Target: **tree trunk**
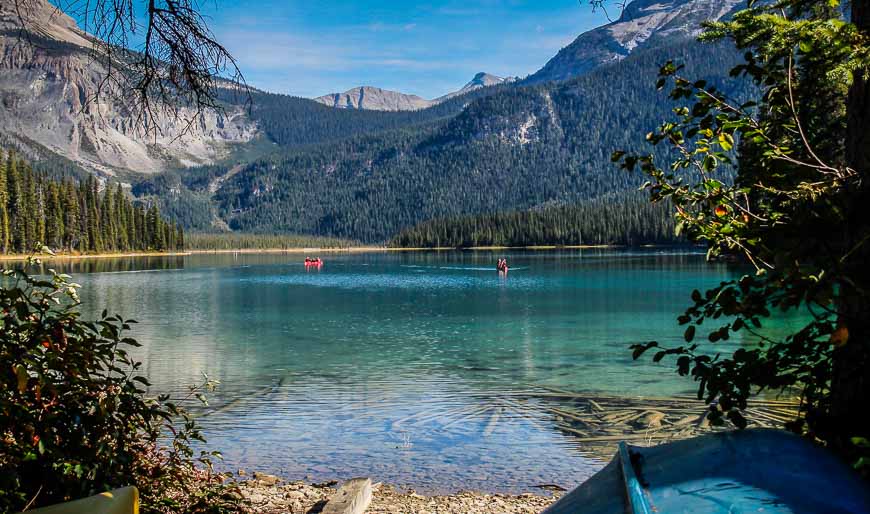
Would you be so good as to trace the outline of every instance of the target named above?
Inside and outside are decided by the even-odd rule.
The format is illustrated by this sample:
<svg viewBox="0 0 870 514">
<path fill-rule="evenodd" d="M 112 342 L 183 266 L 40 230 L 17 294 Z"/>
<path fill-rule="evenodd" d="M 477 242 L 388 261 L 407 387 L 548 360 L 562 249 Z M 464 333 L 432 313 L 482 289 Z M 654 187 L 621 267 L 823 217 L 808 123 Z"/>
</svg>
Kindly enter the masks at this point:
<svg viewBox="0 0 870 514">
<path fill-rule="evenodd" d="M 840 323 L 849 330 L 849 338 L 846 344 L 835 351 L 831 393 L 830 430 L 836 435 L 833 442 L 841 449 L 850 448 L 849 438 L 857 436 L 870 437 L 870 297 L 870 269 L 870 244 L 865 243 L 848 259 L 846 273 L 853 282 L 853 286 L 844 286 L 840 292 L 839 313 Z M 850 193 L 848 210 L 851 214 L 844 227 L 846 231 L 847 251 L 859 244 L 868 232 L 868 217 L 865 210 L 870 194 L 870 104 L 870 69 L 856 72 L 848 95 L 847 108 L 846 160 L 848 166 L 858 173 L 860 180 Z M 851 20 L 865 37 L 870 37 L 870 0 L 851 0 Z"/>
<path fill-rule="evenodd" d="M 867 70 L 861 70 L 854 73 L 854 80 L 848 95 L 847 112 L 848 121 L 846 143 L 846 157 L 848 166 L 865 176 L 870 168 L 870 77 Z M 870 37 L 870 0 L 852 0 L 851 19 L 865 37 Z"/>
</svg>

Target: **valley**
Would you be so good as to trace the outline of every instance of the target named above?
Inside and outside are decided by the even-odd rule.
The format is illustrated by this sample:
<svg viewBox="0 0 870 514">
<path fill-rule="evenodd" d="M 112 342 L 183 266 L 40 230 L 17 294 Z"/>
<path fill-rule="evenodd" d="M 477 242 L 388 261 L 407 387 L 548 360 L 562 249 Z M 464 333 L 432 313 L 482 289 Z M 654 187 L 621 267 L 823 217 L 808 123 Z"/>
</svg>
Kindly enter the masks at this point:
<svg viewBox="0 0 870 514">
<path fill-rule="evenodd" d="M 99 113 L 83 109 L 81 100 L 95 95 L 97 68 L 88 67 L 88 36 L 72 21 L 44 6 L 30 14 L 30 21 L 45 27 L 46 44 L 22 52 L 14 42 L 15 17 L 7 5 L 3 10 L 3 56 L 0 79 L 3 115 L 0 137 L 34 161 L 34 168 L 55 175 L 96 174 L 102 182 L 123 182 L 141 202 L 158 202 L 162 212 L 191 232 L 287 233 L 340 238 L 381 245 L 403 230 L 435 218 L 571 206 L 597 199 L 619 203 L 642 183 L 639 178 L 617 170 L 608 159 L 614 150 L 644 150 L 640 137 L 669 116 L 672 106 L 654 87 L 659 65 L 673 58 L 686 66 L 687 75 L 711 81 L 739 98 L 750 92 L 748 84 L 716 74 L 736 62 L 737 54 L 725 47 L 695 42 L 699 18 L 724 16 L 736 2 L 721 3 L 704 0 L 636 1 L 614 22 L 583 34 L 530 77 L 505 79 L 481 72 L 458 90 L 430 101 L 367 86 L 310 100 L 252 89 L 247 97 L 227 90 L 220 93 L 224 110 L 205 117 L 189 132 L 181 134 L 168 120 L 157 138 L 134 133 L 121 103 L 102 103 Z M 51 119 L 36 113 L 39 105 L 60 105 Z M 40 93 L 26 102 L 14 92 L 25 86 Z M 47 165 L 45 156 L 68 165 Z M 617 242 L 607 238 L 588 242 L 604 244 Z"/>
</svg>

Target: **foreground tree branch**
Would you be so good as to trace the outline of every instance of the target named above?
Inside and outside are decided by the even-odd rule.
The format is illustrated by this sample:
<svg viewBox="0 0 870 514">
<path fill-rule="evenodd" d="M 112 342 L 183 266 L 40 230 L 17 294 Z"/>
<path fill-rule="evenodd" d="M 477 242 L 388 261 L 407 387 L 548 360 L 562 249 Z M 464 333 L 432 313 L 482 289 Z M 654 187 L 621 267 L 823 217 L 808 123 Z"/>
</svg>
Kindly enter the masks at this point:
<svg viewBox="0 0 870 514">
<path fill-rule="evenodd" d="M 678 158 L 663 168 L 649 155 L 613 154 L 627 170 L 639 169 L 651 178 L 647 185 L 653 201 L 667 200 L 675 206 L 678 225 L 691 240 L 708 243 L 710 255 L 754 264 L 757 272 L 692 295 L 692 304 L 680 318 L 686 345 L 663 348 L 656 341 L 633 346 L 635 357 L 655 348 L 654 361 L 675 355 L 678 372 L 698 381 L 698 397 L 710 404 L 711 420 L 745 426 L 742 412 L 750 396 L 764 390 L 797 392 L 802 398 L 801 414 L 789 427 L 843 454 L 858 468 L 870 475 L 870 413 L 865 405 L 870 393 L 870 223 L 865 207 L 870 199 L 870 81 L 870 0 L 852 0 L 850 21 L 845 20 L 843 6 L 828 0 L 780 0 L 773 2 L 751 2 L 729 21 L 707 24 L 702 40 L 729 40 L 744 52 L 744 62 L 730 72 L 754 82 L 761 91 L 753 101 L 737 101 L 710 85 L 680 75 L 681 67 L 669 62 L 661 69 L 660 88 L 673 83 L 670 98 L 682 104 L 673 110 L 676 117 L 646 136 L 652 144 L 666 143 L 675 149 Z M 790 313 L 795 326 L 778 336 L 766 331 L 776 313 Z M 715 174 L 723 166 L 736 166 L 736 179 L 732 182 Z M 745 335 L 737 350 L 716 346 L 740 333 Z M 706 328 L 706 342 L 695 334 Z"/>
</svg>

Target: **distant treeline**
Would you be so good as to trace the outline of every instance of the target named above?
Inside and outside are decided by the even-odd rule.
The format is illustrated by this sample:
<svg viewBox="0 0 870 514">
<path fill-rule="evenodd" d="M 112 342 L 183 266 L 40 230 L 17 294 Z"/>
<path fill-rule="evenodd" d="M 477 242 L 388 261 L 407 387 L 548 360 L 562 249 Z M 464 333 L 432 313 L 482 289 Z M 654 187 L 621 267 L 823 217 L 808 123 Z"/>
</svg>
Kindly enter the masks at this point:
<svg viewBox="0 0 870 514">
<path fill-rule="evenodd" d="M 546 207 L 538 209 L 442 218 L 427 221 L 402 231 L 389 242 L 389 246 L 410 248 L 419 247 L 527 246 L 544 245 L 616 245 L 677 244 L 685 241 L 675 235 L 675 223 L 667 205 L 650 203 L 643 195 L 632 195 L 627 197 L 598 199 L 575 205 Z"/>
<path fill-rule="evenodd" d="M 341 239 L 325 237 L 300 235 L 282 235 L 240 234 L 236 233 L 214 234 L 199 233 L 187 235 L 186 244 L 188 249 L 203 250 L 256 250 L 306 248 L 346 248 L 359 245 L 355 242 Z"/>
<path fill-rule="evenodd" d="M 0 253 L 14 254 L 32 252 L 39 242 L 55 250 L 88 253 L 138 251 L 155 251 L 178 250 L 184 248 L 184 236 L 181 228 L 161 216 L 156 203 L 147 208 L 132 201 L 119 184 L 104 187 L 102 191 L 97 180 L 92 176 L 80 181 L 69 179 L 52 180 L 43 173 L 35 172 L 27 162 L 16 154 L 0 149 Z"/>
</svg>

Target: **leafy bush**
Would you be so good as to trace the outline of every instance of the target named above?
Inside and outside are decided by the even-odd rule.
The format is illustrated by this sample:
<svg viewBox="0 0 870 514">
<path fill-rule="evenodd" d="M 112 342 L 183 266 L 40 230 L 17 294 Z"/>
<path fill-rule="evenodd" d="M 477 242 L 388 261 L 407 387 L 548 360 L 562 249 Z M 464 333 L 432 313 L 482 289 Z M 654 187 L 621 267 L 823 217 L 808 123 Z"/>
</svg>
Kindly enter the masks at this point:
<svg viewBox="0 0 870 514">
<path fill-rule="evenodd" d="M 137 374 L 141 364 L 132 358 L 127 350 L 140 344 L 126 336 L 133 321 L 104 313 L 98 321 L 84 321 L 77 310 L 79 286 L 67 276 L 51 271 L 48 278 L 31 277 L 25 270 L 3 270 L 0 286 L 0 511 L 11 512 L 84 497 L 127 485 L 139 487 L 142 512 L 237 512 L 247 510 L 235 484 L 211 467 L 217 452 L 194 452 L 193 442 L 204 441 L 199 427 L 188 412 L 165 396 L 147 399 L 144 388 L 149 382 Z M 216 385 L 206 379 L 205 384 L 191 388 L 190 397 L 206 401 L 202 394 Z M 39 262 L 31 257 L 31 265 Z"/>
<path fill-rule="evenodd" d="M 694 291 L 689 308 L 677 319 L 685 328 L 685 345 L 665 348 L 654 341 L 633 346 L 635 358 L 655 348 L 654 361 L 675 356 L 677 372 L 698 381 L 698 397 L 710 405 L 710 421 L 745 426 L 744 411 L 751 396 L 763 390 L 796 392 L 802 400 L 798 418 L 786 426 L 842 455 L 870 478 L 870 373 L 870 217 L 866 214 L 870 193 L 870 119 L 865 112 L 870 100 L 870 30 L 870 1 L 782 0 L 774 2 L 750 2 L 727 21 L 706 24 L 702 40 L 729 40 L 745 51 L 744 61 L 729 73 L 751 79 L 761 91 L 755 101 L 743 103 L 703 80 L 690 79 L 683 67 L 669 61 L 662 69 L 658 87 L 673 83 L 670 98 L 684 104 L 674 109 L 674 117 L 646 136 L 650 142 L 671 148 L 676 156 L 664 167 L 653 156 L 614 152 L 613 159 L 629 170 L 638 169 L 650 179 L 646 186 L 653 201 L 669 201 L 676 209 L 677 226 L 691 241 L 709 244 L 709 255 L 740 260 L 754 267 L 755 273 L 724 282 L 706 292 Z M 760 330 L 777 313 L 797 313 L 806 319 L 802 326 L 780 338 Z M 729 356 L 718 346 L 737 332 L 748 339 Z M 730 170 L 737 168 L 735 180 L 727 180 Z"/>
</svg>

